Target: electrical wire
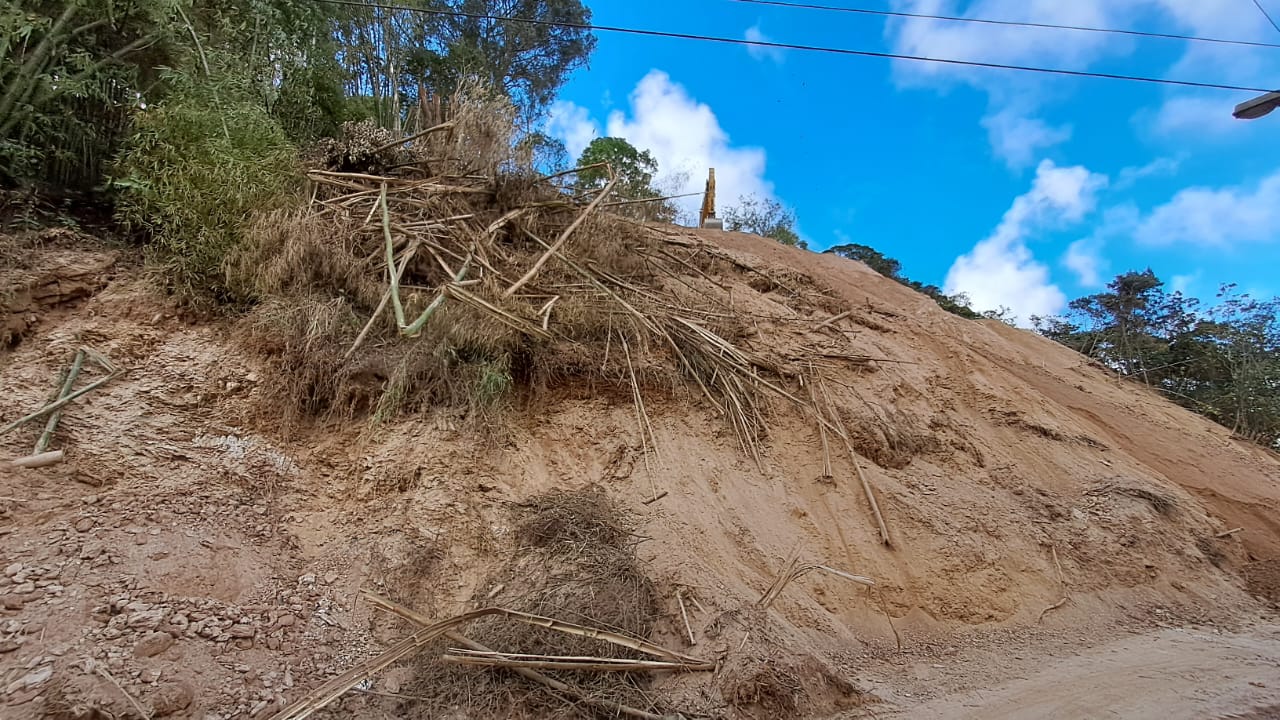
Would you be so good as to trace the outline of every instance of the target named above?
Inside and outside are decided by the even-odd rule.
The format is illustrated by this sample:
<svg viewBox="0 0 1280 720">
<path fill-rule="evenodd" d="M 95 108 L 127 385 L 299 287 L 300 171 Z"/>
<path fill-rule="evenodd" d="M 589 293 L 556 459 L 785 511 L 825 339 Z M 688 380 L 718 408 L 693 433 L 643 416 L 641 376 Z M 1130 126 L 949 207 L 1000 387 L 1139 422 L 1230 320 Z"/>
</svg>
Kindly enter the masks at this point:
<svg viewBox="0 0 1280 720">
<path fill-rule="evenodd" d="M 1253 0 L 1254 4 L 1275 30 L 1280 33 L 1280 26 L 1277 22 L 1266 9 L 1259 0 Z"/>
<path fill-rule="evenodd" d="M 311 0 L 323 4 L 414 12 L 431 15 L 459 17 L 481 20 L 507 22 L 595 31 L 756 47 L 813 52 L 884 59 L 893 59 L 959 66 L 1006 70 L 1084 78 L 1104 79 L 1183 87 L 1259 93 L 1265 93 L 1273 91 L 1265 88 L 1098 72 L 1072 70 L 911 55 L 895 53 L 721 37 L 678 32 L 653 30 L 484 14 L 450 10 L 440 10 L 347 0 Z"/>
<path fill-rule="evenodd" d="M 776 0 L 731 0 L 735 2 L 778 7 L 826 11 L 879 16 L 935 20 L 1005 26 L 1114 34 L 1149 38 L 1269 48 L 1280 49 L 1280 44 L 1257 41 L 1219 38 L 1099 27 L 1003 20 L 870 9 Z"/>
</svg>

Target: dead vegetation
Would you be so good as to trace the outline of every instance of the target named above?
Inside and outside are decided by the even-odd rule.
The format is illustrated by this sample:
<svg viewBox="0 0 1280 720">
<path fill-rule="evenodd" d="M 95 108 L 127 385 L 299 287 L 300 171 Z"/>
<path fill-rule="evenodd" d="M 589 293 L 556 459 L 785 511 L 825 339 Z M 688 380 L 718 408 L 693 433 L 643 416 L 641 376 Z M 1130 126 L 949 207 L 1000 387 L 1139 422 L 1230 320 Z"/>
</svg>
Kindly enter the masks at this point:
<svg viewBox="0 0 1280 720">
<path fill-rule="evenodd" d="M 671 391 L 673 365 L 730 419 L 744 447 L 753 449 L 765 430 L 764 377 L 780 378 L 776 364 L 732 344 L 741 326 L 716 295 L 714 282 L 698 269 L 708 253 L 670 248 L 660 232 L 605 210 L 609 187 L 589 197 L 575 196 L 561 177 L 538 177 L 514 150 L 509 109 L 475 91 L 451 104 L 446 121 L 397 143 L 351 128 L 345 149 L 336 145 L 319 152 L 317 162 L 329 168 L 310 171 L 311 199 L 305 206 L 257 217 L 230 273 L 261 302 L 245 324 L 245 341 L 275 366 L 267 390 L 273 416 L 389 417 L 400 411 L 440 405 L 465 408 L 469 417 L 482 419 L 515 400 L 570 380 L 625 390 L 633 383 L 645 390 Z"/>
<path fill-rule="evenodd" d="M 599 487 L 572 491 L 555 491 L 513 508 L 515 553 L 479 589 L 471 601 L 478 607 L 495 604 L 538 615 L 558 618 L 643 639 L 650 637 L 661 613 L 656 586 L 643 572 L 634 553 L 634 536 L 626 519 Z M 569 700 L 507 670 L 483 671 L 426 653 L 419 666 L 412 694 L 425 699 L 405 706 L 406 717 L 438 717 L 450 708 L 462 706 L 474 717 L 594 717 L 602 705 Z M 498 617 L 476 621 L 466 632 L 469 639 L 500 652 L 542 657 L 608 657 L 640 661 L 648 657 L 642 652 L 613 646 L 599 639 L 569 635 L 533 625 L 514 625 Z M 647 693 L 648 675 L 640 672 L 597 672 L 555 668 L 544 671 L 547 676 L 572 686 L 595 700 L 661 714 Z"/>
</svg>

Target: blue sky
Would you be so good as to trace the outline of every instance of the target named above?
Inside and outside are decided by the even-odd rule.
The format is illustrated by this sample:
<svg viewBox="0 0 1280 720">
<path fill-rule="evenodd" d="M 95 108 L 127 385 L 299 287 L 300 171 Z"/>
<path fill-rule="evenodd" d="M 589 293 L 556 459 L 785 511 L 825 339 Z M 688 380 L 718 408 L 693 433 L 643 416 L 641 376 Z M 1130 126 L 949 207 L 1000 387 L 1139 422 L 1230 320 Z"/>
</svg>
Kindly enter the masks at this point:
<svg viewBox="0 0 1280 720">
<path fill-rule="evenodd" d="M 1060 311 L 1068 299 L 1096 291 L 1119 271 L 1150 267 L 1169 284 L 1206 299 L 1225 281 L 1266 296 L 1280 291 L 1280 112 L 1255 121 L 1234 121 L 1230 109 L 1251 94 L 755 48 L 601 32 L 589 69 L 578 71 L 563 90 L 548 127 L 576 153 L 594 136 L 619 135 L 656 154 L 666 190 L 700 190 L 707 165 L 716 166 L 721 206 L 741 194 L 771 195 L 796 211 L 802 234 L 817 251 L 842 242 L 861 242 L 901 260 L 909 278 L 967 293 L 979 310 L 1010 306 L 1020 318 Z M 630 27 L 1261 87 L 1280 87 L 1280 49 L 1210 45 L 1075 32 L 875 17 L 710 0 L 658 3 L 588 0 L 597 24 Z M 1248 0 L 840 0 L 854 6 L 937 14 L 1124 28 L 1280 43 L 1280 35 Z M 1280 0 L 1263 2 L 1280 19 Z"/>
</svg>

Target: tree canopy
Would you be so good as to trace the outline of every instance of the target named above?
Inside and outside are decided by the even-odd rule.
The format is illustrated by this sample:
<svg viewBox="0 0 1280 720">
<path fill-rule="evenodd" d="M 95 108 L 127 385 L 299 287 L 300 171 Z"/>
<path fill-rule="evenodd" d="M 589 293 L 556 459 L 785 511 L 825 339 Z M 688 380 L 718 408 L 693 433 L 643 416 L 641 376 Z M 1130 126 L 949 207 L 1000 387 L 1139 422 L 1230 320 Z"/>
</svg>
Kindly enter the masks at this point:
<svg viewBox="0 0 1280 720">
<path fill-rule="evenodd" d="M 1119 274 L 1104 291 L 1071 301 L 1066 316 L 1032 319 L 1038 332 L 1098 360 L 1119 374 L 1147 383 L 1179 404 L 1206 415 L 1240 435 L 1274 447 L 1280 440 L 1280 299 L 1257 300 L 1229 285 L 1222 287 L 1213 305 L 1207 307 L 1179 292 L 1168 292 L 1159 278 L 1149 269 Z"/>
<path fill-rule="evenodd" d="M 629 203 L 623 211 L 635 217 L 671 223 L 677 213 L 676 208 L 668 202 L 659 200 L 661 193 L 653 187 L 654 178 L 658 171 L 658 163 L 649 151 L 638 149 L 622 138 L 614 137 L 594 138 L 584 150 L 577 162 L 577 166 L 584 169 L 577 174 L 577 189 L 582 192 L 599 190 L 607 184 L 611 170 L 617 180 L 613 194 L 625 201 L 650 201 Z M 608 167 L 591 167 L 602 164 Z"/>
<path fill-rule="evenodd" d="M 807 249 L 807 243 L 803 241 L 795 230 L 796 218 L 794 213 L 772 198 L 762 198 L 755 195 L 741 196 L 736 205 L 730 206 L 724 213 L 725 229 L 732 231 L 747 232 L 773 239 L 785 245 Z"/>
</svg>

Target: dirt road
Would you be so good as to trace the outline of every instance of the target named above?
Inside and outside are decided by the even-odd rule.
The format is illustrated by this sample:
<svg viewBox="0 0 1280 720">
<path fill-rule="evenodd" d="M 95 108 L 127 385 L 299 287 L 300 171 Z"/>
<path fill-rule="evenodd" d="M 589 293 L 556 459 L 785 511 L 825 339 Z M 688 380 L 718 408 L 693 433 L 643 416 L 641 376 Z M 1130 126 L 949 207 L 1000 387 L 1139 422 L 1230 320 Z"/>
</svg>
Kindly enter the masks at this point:
<svg viewBox="0 0 1280 720">
<path fill-rule="evenodd" d="M 1126 720 L 1196 720 L 1236 718 L 1280 718 L 1280 625 L 1257 625 L 1238 634 L 1186 629 L 1168 629 L 1152 634 L 1121 639 L 1074 656 L 1032 664 L 1021 677 L 992 687 L 943 697 L 912 708 L 899 704 L 903 716 L 952 720 L 1037 720 L 1089 718 L 1122 718 Z"/>
</svg>

